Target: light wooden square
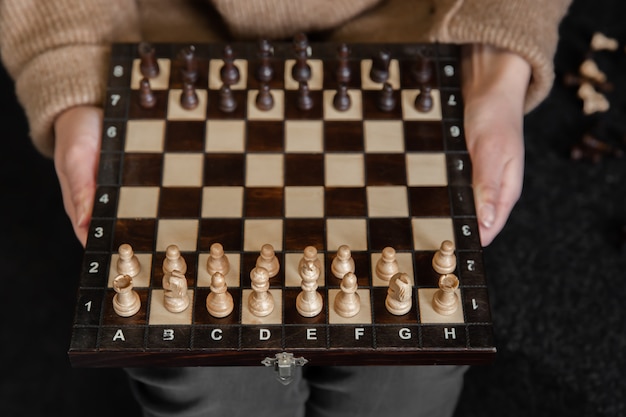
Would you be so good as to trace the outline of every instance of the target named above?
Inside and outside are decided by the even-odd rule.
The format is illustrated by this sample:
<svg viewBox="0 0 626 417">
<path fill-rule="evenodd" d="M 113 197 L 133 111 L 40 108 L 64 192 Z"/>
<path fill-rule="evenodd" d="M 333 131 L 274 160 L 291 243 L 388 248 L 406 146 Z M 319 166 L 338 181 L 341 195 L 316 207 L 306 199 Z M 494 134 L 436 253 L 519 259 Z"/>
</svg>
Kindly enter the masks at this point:
<svg viewBox="0 0 626 417">
<path fill-rule="evenodd" d="M 178 246 L 181 252 L 197 250 L 197 241 L 199 225 L 198 220 L 190 219 L 159 219 L 158 226 L 156 246 L 156 251 L 165 251 L 168 246 L 174 244 Z"/>
<path fill-rule="evenodd" d="M 300 275 L 298 266 L 300 261 L 303 257 L 303 253 L 287 253 L 285 256 L 284 275 L 285 279 L 285 286 L 290 287 L 301 287 L 302 281 Z M 319 287 L 325 286 L 325 269 L 324 254 L 319 252 L 318 253 L 317 258 L 318 258 L 322 266 L 317 283 Z"/>
<path fill-rule="evenodd" d="M 412 285 L 414 285 L 414 281 L 413 258 L 412 253 L 402 252 L 396 252 L 396 258 L 399 268 L 399 272 L 406 273 L 410 280 Z M 388 287 L 389 281 L 384 280 L 378 277 L 376 273 L 376 265 L 379 260 L 383 256 L 380 252 L 378 253 L 371 253 L 371 260 L 372 282 L 373 286 Z"/>
<path fill-rule="evenodd" d="M 309 90 L 321 90 L 323 87 L 323 61 L 318 59 L 308 59 L 307 62 L 311 69 L 311 78 L 308 82 Z M 292 78 L 292 68 L 295 64 L 295 59 L 289 59 L 285 61 L 284 74 L 284 84 L 286 90 L 297 90 L 299 87 L 299 83 Z"/>
<path fill-rule="evenodd" d="M 246 219 L 244 223 L 244 251 L 249 251 L 258 252 L 262 246 L 267 243 L 271 244 L 274 247 L 275 251 L 282 251 L 283 245 L 283 221 L 280 219 Z"/>
<path fill-rule="evenodd" d="M 375 82 L 369 77 L 373 62 L 371 59 L 366 59 L 361 61 L 361 70 L 362 90 L 382 90 L 382 83 Z M 389 64 L 389 77 L 387 81 L 392 87 L 395 91 L 400 88 L 400 69 L 398 60 L 392 59 Z"/>
<path fill-rule="evenodd" d="M 225 278 L 226 284 L 228 288 L 235 288 L 240 287 L 240 256 L 238 253 L 234 253 L 224 252 L 230 264 L 230 269 Z M 198 257 L 197 274 L 197 287 L 210 287 L 211 283 L 211 276 L 207 269 L 207 261 L 209 257 L 209 253 L 200 253 Z"/>
<path fill-rule="evenodd" d="M 360 310 L 354 317 L 348 318 L 343 317 L 337 314 L 334 308 L 335 299 L 341 290 L 337 289 L 330 289 L 328 294 L 329 302 L 328 310 L 329 312 L 329 324 L 371 324 L 372 322 L 370 294 L 369 289 L 363 289 L 357 288 L 357 294 L 359 294 L 360 302 Z"/>
<path fill-rule="evenodd" d="M 457 310 L 451 315 L 441 315 L 434 311 L 432 304 L 433 296 L 439 290 L 435 288 L 423 288 L 418 290 L 418 300 L 420 315 L 420 319 L 421 323 L 464 323 L 463 306 L 462 308 L 461 294 L 459 289 L 455 290 L 455 292 L 459 300 L 459 305 Z"/>
<path fill-rule="evenodd" d="M 270 289 L 269 292 L 272 296 L 274 300 L 274 309 L 268 316 L 262 317 L 258 317 L 251 313 L 248 307 L 248 299 L 253 291 L 250 289 L 243 290 L 242 305 L 242 319 L 241 323 L 245 325 L 268 324 L 282 324 L 282 291 L 278 289 Z"/>
<path fill-rule="evenodd" d="M 164 161 L 162 185 L 166 187 L 198 187 L 202 186 L 203 180 L 203 154 L 199 153 L 182 154 L 174 153 L 164 153 Z"/>
<path fill-rule="evenodd" d="M 126 129 L 125 152 L 158 153 L 163 152 L 164 146 L 164 142 L 165 120 L 131 120 L 127 122 Z"/>
<path fill-rule="evenodd" d="M 251 187 L 282 187 L 284 183 L 284 158 L 283 154 L 269 154 L 271 153 L 258 154 L 248 153 L 246 156 L 246 186 Z"/>
<path fill-rule="evenodd" d="M 206 139 L 205 141 L 207 153 L 242 153 L 245 149 L 245 122 L 242 120 L 208 120 L 206 127 Z"/>
<path fill-rule="evenodd" d="M 356 251 L 363 250 L 367 250 L 367 225 L 365 219 L 355 218 L 330 218 L 326 220 L 327 248 L 330 250 L 335 250 L 342 245 L 348 245 L 350 249 Z"/>
<path fill-rule="evenodd" d="M 406 153 L 407 186 L 446 186 L 448 183 L 446 158 L 444 153 Z"/>
<path fill-rule="evenodd" d="M 349 89 L 348 94 L 351 99 L 351 107 L 345 111 L 339 111 L 334 108 L 333 103 L 333 99 L 336 93 L 336 90 L 323 90 L 323 102 L 324 120 L 331 120 L 339 121 L 344 120 L 362 120 L 362 94 L 361 90 Z"/>
<path fill-rule="evenodd" d="M 220 71 L 224 63 L 222 59 L 215 59 L 209 61 L 209 88 L 212 90 L 219 90 L 223 83 L 220 76 Z M 239 82 L 230 86 L 232 90 L 241 90 L 246 88 L 247 86 L 248 61 L 244 59 L 234 59 L 234 65 L 239 69 L 240 77 Z"/>
<path fill-rule="evenodd" d="M 295 121 L 289 120 L 285 122 L 285 151 L 289 153 L 319 153 L 323 152 L 323 121 Z"/>
<path fill-rule="evenodd" d="M 367 194 L 368 212 L 369 217 L 409 217 L 407 190 L 405 186 L 368 186 L 366 190 Z"/>
<path fill-rule="evenodd" d="M 135 253 L 140 264 L 140 271 L 136 276 L 132 278 L 132 283 L 134 288 L 146 288 L 150 286 L 150 282 L 152 266 L 152 254 L 148 253 Z M 119 257 L 118 253 L 111 254 L 111 259 L 107 284 L 109 288 L 113 288 L 113 281 L 119 274 L 117 270 L 117 264 Z M 104 267 L 102 264 L 98 267 Z"/>
<path fill-rule="evenodd" d="M 273 120 L 275 121 L 284 119 L 284 91 L 282 90 L 272 89 L 274 90 L 270 90 L 274 100 L 274 106 L 269 110 L 265 111 L 258 108 L 255 102 L 259 90 L 248 90 L 247 110 L 248 120 Z"/>
<path fill-rule="evenodd" d="M 235 186 L 219 186 L 215 187 L 203 187 L 201 216 L 204 218 L 240 218 L 243 214 L 243 198 L 244 188 Z"/>
<path fill-rule="evenodd" d="M 154 218 L 157 216 L 160 187 L 128 187 L 124 186 L 120 188 L 119 199 L 117 214 L 117 218 Z"/>
<path fill-rule="evenodd" d="M 451 218 L 412 218 L 412 225 L 414 249 L 417 251 L 421 250 L 434 251 L 439 249 L 443 240 L 449 240 L 455 243 L 453 224 Z"/>
<path fill-rule="evenodd" d="M 405 146 L 403 124 L 401 121 L 381 121 L 365 120 L 364 126 L 365 151 L 368 153 L 401 153 L 405 151 Z"/>
<path fill-rule="evenodd" d="M 196 108 L 189 110 L 183 108 L 180 103 L 180 98 L 182 93 L 182 89 L 173 89 L 169 91 L 167 114 L 167 119 L 172 120 L 206 120 L 206 112 L 208 100 L 208 91 L 203 89 L 197 89 L 196 91 L 199 103 Z"/>
<path fill-rule="evenodd" d="M 192 315 L 194 300 L 194 291 L 190 289 L 186 292 L 189 298 L 189 306 L 183 311 L 179 313 L 174 313 L 167 310 L 164 304 L 164 290 L 158 289 L 153 289 L 151 292 L 150 311 L 148 321 L 148 325 L 188 325 L 192 323 Z"/>
<path fill-rule="evenodd" d="M 415 100 L 420 90 L 418 89 L 401 90 L 401 100 L 403 116 L 403 120 L 410 120 L 433 121 L 442 120 L 442 115 L 440 91 L 436 89 L 431 90 L 433 101 L 433 108 L 428 112 L 420 112 L 415 107 Z"/>
<path fill-rule="evenodd" d="M 319 218 L 324 216 L 324 186 L 304 186 L 300 187 L 294 186 L 285 187 L 285 217 L 292 218 Z"/>
<path fill-rule="evenodd" d="M 164 58 L 158 58 L 157 61 L 159 68 L 159 74 L 156 78 L 149 78 L 151 89 L 156 90 L 164 90 L 168 88 L 169 84 L 171 65 L 171 60 Z M 132 64 L 131 83 L 131 89 L 139 89 L 139 85 L 142 78 L 144 78 L 140 70 L 140 59 L 134 59 Z"/>
<path fill-rule="evenodd" d="M 362 154 L 336 153 L 338 154 L 325 154 L 325 185 L 329 187 L 361 187 L 365 185 L 364 168 L 364 158 Z"/>
</svg>

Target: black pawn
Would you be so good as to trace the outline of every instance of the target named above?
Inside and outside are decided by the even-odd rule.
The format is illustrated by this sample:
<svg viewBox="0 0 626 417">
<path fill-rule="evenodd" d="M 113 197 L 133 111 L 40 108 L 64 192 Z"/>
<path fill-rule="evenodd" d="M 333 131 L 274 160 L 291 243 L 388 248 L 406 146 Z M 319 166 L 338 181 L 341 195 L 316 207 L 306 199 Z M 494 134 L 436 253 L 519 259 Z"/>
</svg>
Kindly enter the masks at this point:
<svg viewBox="0 0 626 417">
<path fill-rule="evenodd" d="M 149 109 L 153 108 L 156 104 L 157 100 L 155 95 L 151 88 L 150 83 L 148 79 L 144 77 L 140 81 L 139 95 L 140 101 L 140 105 L 142 108 Z"/>
<path fill-rule="evenodd" d="M 185 82 L 183 86 L 183 90 L 181 94 L 180 101 L 181 107 L 187 110 L 192 110 L 196 108 L 199 103 L 199 99 L 194 86 L 191 82 Z"/>
<path fill-rule="evenodd" d="M 240 74 L 238 69 L 234 63 L 234 51 L 230 45 L 226 45 L 224 48 L 223 59 L 224 63 L 220 71 L 220 75 L 221 81 L 225 84 L 229 85 L 233 85 L 240 81 Z"/>
<path fill-rule="evenodd" d="M 415 100 L 415 108 L 420 112 L 426 113 L 433 109 L 433 98 L 431 92 L 431 87 L 428 85 L 423 85 L 420 91 Z"/>
<path fill-rule="evenodd" d="M 383 83 L 383 87 L 379 93 L 377 102 L 377 106 L 381 111 L 385 112 L 389 112 L 393 111 L 396 105 L 396 100 L 392 86 L 387 82 Z"/>
<path fill-rule="evenodd" d="M 307 62 L 309 45 L 308 40 L 305 34 L 301 33 L 295 36 L 293 44 L 296 58 L 296 61 L 292 69 L 292 77 L 295 81 L 300 82 L 310 81 L 311 77 L 311 69 Z"/>
<path fill-rule="evenodd" d="M 349 66 L 349 61 L 348 61 L 350 53 L 349 47 L 345 44 L 341 44 L 338 49 L 338 65 L 336 75 L 338 82 L 343 83 L 349 83 L 351 76 L 351 72 Z"/>
<path fill-rule="evenodd" d="M 227 84 L 223 84 L 220 90 L 219 108 L 222 112 L 229 113 L 233 112 L 236 109 L 237 105 L 233 92 Z"/>
<path fill-rule="evenodd" d="M 141 42 L 138 46 L 138 51 L 140 58 L 140 71 L 143 76 L 147 78 L 154 78 L 158 76 L 160 72 L 157 59 L 156 59 L 154 47 L 150 44 L 146 42 Z"/>
<path fill-rule="evenodd" d="M 419 55 L 418 59 L 413 68 L 413 75 L 415 80 L 420 84 L 425 84 L 430 82 L 433 74 L 433 68 L 432 70 L 431 60 L 427 57 L 423 55 Z"/>
<path fill-rule="evenodd" d="M 198 66 L 197 61 L 195 55 L 195 46 L 189 46 L 181 50 L 180 56 L 183 64 L 181 68 L 181 73 L 183 81 L 193 83 L 197 82 L 198 74 Z"/>
<path fill-rule="evenodd" d="M 350 97 L 348 93 L 346 84 L 341 83 L 339 86 L 333 98 L 333 107 L 338 111 L 345 111 L 349 109 L 351 105 L 351 101 Z"/>
<path fill-rule="evenodd" d="M 260 89 L 256 97 L 256 107 L 260 110 L 264 111 L 268 111 L 272 109 L 274 105 L 274 100 L 272 95 L 270 91 L 269 84 L 265 83 L 260 86 Z"/>
<path fill-rule="evenodd" d="M 265 40 L 261 40 L 259 43 L 259 55 L 260 63 L 257 69 L 256 76 L 257 81 L 266 83 L 270 82 L 273 78 L 274 70 L 271 64 L 271 58 L 273 54 L 273 49 L 269 41 Z"/>
<path fill-rule="evenodd" d="M 372 60 L 372 66 L 370 72 L 370 79 L 375 82 L 379 83 L 383 83 L 387 81 L 389 77 L 389 68 L 391 59 L 391 55 L 388 51 L 384 50 L 380 50 L 376 56 Z"/>
<path fill-rule="evenodd" d="M 307 82 L 300 82 L 299 84 L 297 102 L 297 107 L 299 110 L 306 111 L 310 110 L 314 106 L 314 102 L 310 94 L 310 91 Z"/>
</svg>

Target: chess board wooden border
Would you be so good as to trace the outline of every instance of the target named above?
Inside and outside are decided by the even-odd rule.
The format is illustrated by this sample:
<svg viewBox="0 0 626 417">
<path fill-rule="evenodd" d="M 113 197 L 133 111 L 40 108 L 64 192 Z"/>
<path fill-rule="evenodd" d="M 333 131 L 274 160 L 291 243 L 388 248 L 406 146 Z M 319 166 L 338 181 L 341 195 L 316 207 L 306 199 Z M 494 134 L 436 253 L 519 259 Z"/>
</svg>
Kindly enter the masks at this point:
<svg viewBox="0 0 626 417">
<path fill-rule="evenodd" d="M 470 243 L 470 259 L 464 258 L 468 246 L 461 244 L 461 251 L 457 253 L 461 267 L 472 268 L 479 264 L 479 274 L 473 274 L 473 282 L 464 284 L 462 290 L 466 293 L 464 309 L 471 309 L 478 301 L 485 320 L 469 323 L 454 324 L 445 327 L 420 324 L 414 326 L 388 325 L 385 329 L 386 336 L 375 340 L 394 339 L 390 334 L 400 336 L 410 334 L 419 339 L 418 347 L 411 343 L 393 346 L 393 342 L 383 346 L 355 347 L 346 342 L 343 346 L 289 349 L 290 353 L 303 357 L 315 365 L 342 365 L 349 364 L 372 365 L 397 364 L 476 364 L 491 362 L 495 355 L 487 290 L 482 263 L 482 250 L 474 243 Z M 245 365 L 259 365 L 265 357 L 270 357 L 284 350 L 275 346 L 252 348 L 207 349 L 199 345 L 193 348 L 157 348 L 141 348 L 117 350 L 100 342 L 108 336 L 115 338 L 116 326 L 102 330 L 96 323 L 75 322 L 69 354 L 73 366 L 212 366 L 228 364 Z M 116 77 L 115 70 L 122 63 L 126 69 L 130 61 L 136 66 L 136 45 L 124 44 L 113 47 L 108 100 L 111 93 L 137 83 L 136 68 Z M 336 59 L 336 45 L 313 44 L 311 64 L 320 71 L 328 70 L 326 63 Z M 106 105 L 104 136 L 111 135 L 113 127 L 116 134 L 123 135 L 126 128 L 125 116 Z M 372 45 L 350 45 L 352 53 L 351 60 L 361 63 L 361 72 L 367 72 L 371 63 Z M 94 255 L 101 260 L 101 265 L 110 265 L 111 254 L 104 254 L 111 249 L 88 244 L 83 272 L 87 275 Z M 171 58 L 159 62 L 169 70 L 162 72 L 169 75 L 173 68 L 177 52 L 185 45 L 156 44 L 157 54 Z M 452 219 L 454 233 L 462 239 L 465 227 L 472 228 L 472 241 L 476 242 L 477 230 L 474 219 L 470 214 Z M 233 47 L 239 57 L 251 57 L 237 62 L 248 71 L 256 53 L 254 43 L 234 43 Z M 435 59 L 457 63 L 457 47 L 450 45 L 428 45 L 429 50 L 436 53 Z M 197 56 L 212 63 L 218 60 L 224 44 L 196 45 Z M 402 91 L 401 100 L 408 103 L 415 99 L 416 91 L 402 90 L 400 83 L 400 62 L 392 61 L 391 72 L 395 74 L 394 88 Z M 465 176 L 470 163 L 462 145 L 450 144 L 457 157 L 446 161 L 450 172 L 450 164 L 460 164 Z M 122 328 L 139 332 L 146 341 L 160 336 L 154 334 L 175 326 L 156 326 L 144 325 Z M 425 45 L 384 45 L 393 55 L 404 57 L 415 54 Z M 84 307 L 84 294 L 94 295 L 105 292 L 111 278 L 108 272 L 106 288 L 97 288 L 89 284 L 81 285 L 76 311 Z M 438 86 L 445 94 L 446 88 L 457 89 L 460 83 L 458 72 L 446 77 L 438 73 Z M 441 337 L 441 329 L 446 339 L 450 335 L 459 336 L 459 342 L 446 347 L 423 344 L 423 340 Z M 289 61 L 292 53 L 290 43 L 277 43 L 274 50 L 275 58 Z M 206 80 L 209 91 L 218 89 L 220 84 L 216 77 L 216 69 L 207 68 Z M 181 87 L 162 80 L 154 80 L 155 90 L 169 90 L 170 96 Z M 377 89 L 380 85 L 364 83 L 351 88 L 356 94 Z M 457 124 L 438 115 L 433 120 L 440 121 L 445 130 L 458 129 Z M 357 337 L 360 327 L 344 327 L 346 340 Z M 286 80 L 279 92 L 279 103 L 283 100 L 282 93 L 297 88 Z M 429 289 L 415 291 L 416 302 L 421 297 L 433 297 Z M 324 89 L 324 80 L 313 79 L 312 90 Z M 400 120 L 417 120 L 422 116 L 404 113 Z M 449 185 L 459 182 L 466 194 L 465 181 L 458 181 L 450 177 Z M 435 102 L 450 100 L 450 95 L 435 96 Z M 263 326 L 249 326 L 251 332 L 263 332 Z M 206 337 L 213 337 L 210 333 L 216 327 L 205 326 Z M 98 340 L 97 347 L 86 347 L 88 340 Z M 234 90 L 246 88 L 251 95 L 253 86 L 234 86 Z M 204 121 L 206 106 L 195 119 Z M 100 175 L 107 176 L 107 167 L 101 165 Z M 372 287 L 364 290 L 380 292 L 381 288 Z M 111 148 L 103 147 L 103 153 L 110 155 Z M 355 114 L 352 120 L 362 120 L 362 115 Z M 248 108 L 248 113 L 256 118 L 254 109 Z M 90 233 L 97 233 L 97 220 Z M 167 119 L 178 119 L 177 114 L 170 114 Z M 246 337 L 240 330 L 237 338 Z M 329 302 L 332 293 L 333 289 L 328 289 Z M 331 252 L 327 252 L 321 256 L 331 257 Z M 89 277 L 83 277 L 82 283 L 89 281 Z M 438 67 L 443 73 L 448 69 L 444 67 Z M 235 295 L 244 290 L 236 288 Z M 178 326 L 184 332 L 191 330 Z M 474 299 L 468 294 L 478 294 Z M 459 137 L 458 130 L 452 136 Z M 330 114 L 327 118 L 331 120 L 334 116 Z"/>
</svg>

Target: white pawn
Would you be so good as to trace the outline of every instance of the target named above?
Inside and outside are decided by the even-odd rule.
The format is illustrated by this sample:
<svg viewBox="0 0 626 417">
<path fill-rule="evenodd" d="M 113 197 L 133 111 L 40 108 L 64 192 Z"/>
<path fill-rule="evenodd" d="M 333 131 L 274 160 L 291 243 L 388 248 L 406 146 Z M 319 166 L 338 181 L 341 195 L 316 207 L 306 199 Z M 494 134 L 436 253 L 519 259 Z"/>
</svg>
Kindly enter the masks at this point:
<svg viewBox="0 0 626 417">
<path fill-rule="evenodd" d="M 252 290 L 253 290 L 248 299 L 248 308 L 252 314 L 258 317 L 264 317 L 272 313 L 274 306 L 274 300 L 272 295 L 269 291 L 269 273 L 264 267 L 255 267 L 250 274 Z"/>
<path fill-rule="evenodd" d="M 186 276 L 175 269 L 169 276 L 169 288 L 164 291 L 164 305 L 167 310 L 173 313 L 179 313 L 187 309 L 190 302 L 187 290 L 188 289 Z"/>
<path fill-rule="evenodd" d="M 441 245 L 439 250 L 434 254 L 432 261 L 432 266 L 435 271 L 439 274 L 448 274 L 454 272 L 456 268 L 456 257 L 454 253 L 455 247 L 453 242 L 449 240 L 444 240 Z"/>
<path fill-rule="evenodd" d="M 163 278 L 162 285 L 164 289 L 169 289 L 169 278 L 173 271 L 179 271 L 182 275 L 186 274 L 187 270 L 187 265 L 185 259 L 181 255 L 179 248 L 175 245 L 169 245 L 166 249 L 165 259 L 164 259 L 162 267 L 163 271 Z"/>
<path fill-rule="evenodd" d="M 354 317 L 360 310 L 360 295 L 356 292 L 358 287 L 357 278 L 354 273 L 348 272 L 343 278 L 340 286 L 341 290 L 335 297 L 334 306 L 335 312 L 339 315 L 346 318 Z"/>
<path fill-rule="evenodd" d="M 217 271 L 211 278 L 210 290 L 211 290 L 206 300 L 206 306 L 207 310 L 213 317 L 222 318 L 230 315 L 234 308 L 234 304 L 232 296 L 228 291 L 224 275 Z"/>
<path fill-rule="evenodd" d="M 280 267 L 279 262 L 275 254 L 274 247 L 270 244 L 264 244 L 261 248 L 260 254 L 257 259 L 256 264 L 257 267 L 264 267 L 268 271 L 270 279 L 278 274 Z"/>
<path fill-rule="evenodd" d="M 302 280 L 301 286 L 302 290 L 298 295 L 296 299 L 296 308 L 299 314 L 305 317 L 315 317 L 320 313 L 323 307 L 323 303 L 322 296 L 317 292 L 318 284 L 317 282 L 320 275 L 320 270 L 313 261 L 307 261 L 302 266 L 299 271 L 300 276 Z"/>
<path fill-rule="evenodd" d="M 349 272 L 355 273 L 355 264 L 352 258 L 351 253 L 349 246 L 345 245 L 341 245 L 338 249 L 336 256 L 333 259 L 331 266 L 331 272 L 336 278 L 341 279 Z"/>
<path fill-rule="evenodd" d="M 409 312 L 412 306 L 412 284 L 407 274 L 403 273 L 396 273 L 390 280 L 385 305 L 387 309 L 391 314 L 400 316 Z"/>
<path fill-rule="evenodd" d="M 459 285 L 459 281 L 455 274 L 448 274 L 444 275 L 441 275 L 438 283 L 439 288 L 433 296 L 432 305 L 434 311 L 441 315 L 452 315 L 458 308 L 459 300 L 457 295 L 455 292 Z"/>
<path fill-rule="evenodd" d="M 139 261 L 132 248 L 129 244 L 121 244 L 118 249 L 118 253 L 119 257 L 116 265 L 118 274 L 130 276 L 132 278 L 138 275 L 141 269 Z"/>
<path fill-rule="evenodd" d="M 376 274 L 381 280 L 388 281 L 390 280 L 392 276 L 399 272 L 399 267 L 398 263 L 396 259 L 396 251 L 391 247 L 385 247 L 382 252 L 382 256 L 378 261 L 375 268 Z"/>
<path fill-rule="evenodd" d="M 224 252 L 223 246 L 219 243 L 215 243 L 210 246 L 209 256 L 207 260 L 207 270 L 211 276 L 218 272 L 222 273 L 225 277 L 227 275 L 230 269 L 230 265 L 227 257 Z"/>
<path fill-rule="evenodd" d="M 113 288 L 116 293 L 113 299 L 113 308 L 117 315 L 124 317 L 131 317 L 139 311 L 141 304 L 140 297 L 133 288 L 132 279 L 129 275 L 125 275 L 119 274 L 113 281 Z"/>
<path fill-rule="evenodd" d="M 318 253 L 317 249 L 313 246 L 306 246 L 303 252 L 303 256 L 300 260 L 298 266 L 298 271 L 300 271 L 303 266 L 306 262 L 314 262 L 317 268 L 322 272 L 322 263 L 318 257 Z"/>
</svg>

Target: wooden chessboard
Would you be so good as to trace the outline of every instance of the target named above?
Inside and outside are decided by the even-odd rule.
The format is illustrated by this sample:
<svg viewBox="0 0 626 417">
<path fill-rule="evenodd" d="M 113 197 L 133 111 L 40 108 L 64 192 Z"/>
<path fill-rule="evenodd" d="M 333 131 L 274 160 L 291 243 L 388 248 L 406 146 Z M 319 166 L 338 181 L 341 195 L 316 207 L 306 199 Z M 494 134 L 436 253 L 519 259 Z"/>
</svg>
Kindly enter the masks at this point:
<svg viewBox="0 0 626 417">
<path fill-rule="evenodd" d="M 194 44 L 198 76 L 195 85 L 200 104 L 193 110 L 182 109 L 180 99 L 183 83 L 179 53 L 185 45 L 154 44 L 161 74 L 149 81 L 158 104 L 149 110 L 139 104 L 140 65 L 136 44 L 118 44 L 112 50 L 95 205 L 84 257 L 69 356 L 75 366 L 116 366 L 257 365 L 283 351 L 316 365 L 410 364 L 469 364 L 490 362 L 495 354 L 488 294 L 471 185 L 471 165 L 464 140 L 458 47 L 448 45 L 389 44 L 381 45 L 350 45 L 349 110 L 337 111 L 331 103 L 337 88 L 338 44 L 311 44 L 307 60 L 313 72 L 308 84 L 315 106 L 306 112 L 297 108 L 298 84 L 291 76 L 294 54 L 291 43 L 275 43 L 270 61 L 275 75 L 269 83 L 275 106 L 264 112 L 254 106 L 259 84 L 254 74 L 260 62 L 256 43 L 232 43 L 241 79 L 231 87 L 238 107 L 228 114 L 219 109 L 220 73 L 224 44 Z M 250 274 L 263 243 L 274 246 L 281 268 L 269 285 L 276 304 L 273 314 L 262 318 L 251 316 L 246 300 L 251 290 Z M 453 241 L 456 249 L 459 309 L 449 317 L 435 313 L 431 302 L 440 278 L 430 265 L 434 254 L 444 240 Z M 394 316 L 385 309 L 387 283 L 373 272 L 384 247 L 394 247 L 400 268 L 413 282 L 412 307 L 406 315 Z M 119 245 L 130 243 L 142 267 L 132 282 L 140 298 L 142 307 L 133 317 L 119 317 L 112 308 Z M 232 268 L 225 278 L 236 307 L 226 318 L 213 318 L 205 307 L 211 281 L 206 265 L 210 244 L 222 243 Z M 342 282 L 330 273 L 330 265 L 340 244 L 351 247 L 362 310 L 349 320 L 337 315 L 332 304 Z M 162 265 L 168 245 L 178 245 L 186 262 L 190 307 L 179 314 L 164 309 Z M 297 265 L 306 246 L 315 246 L 322 267 L 318 290 L 325 305 L 320 315 L 306 319 L 296 311 L 295 302 L 301 283 Z M 398 103 L 392 111 L 381 111 L 376 104 L 382 87 L 369 76 L 373 58 L 383 48 L 391 53 L 388 82 Z M 414 103 L 422 85 L 411 76 L 419 56 L 428 56 L 433 105 L 427 113 L 416 110 Z"/>
</svg>

